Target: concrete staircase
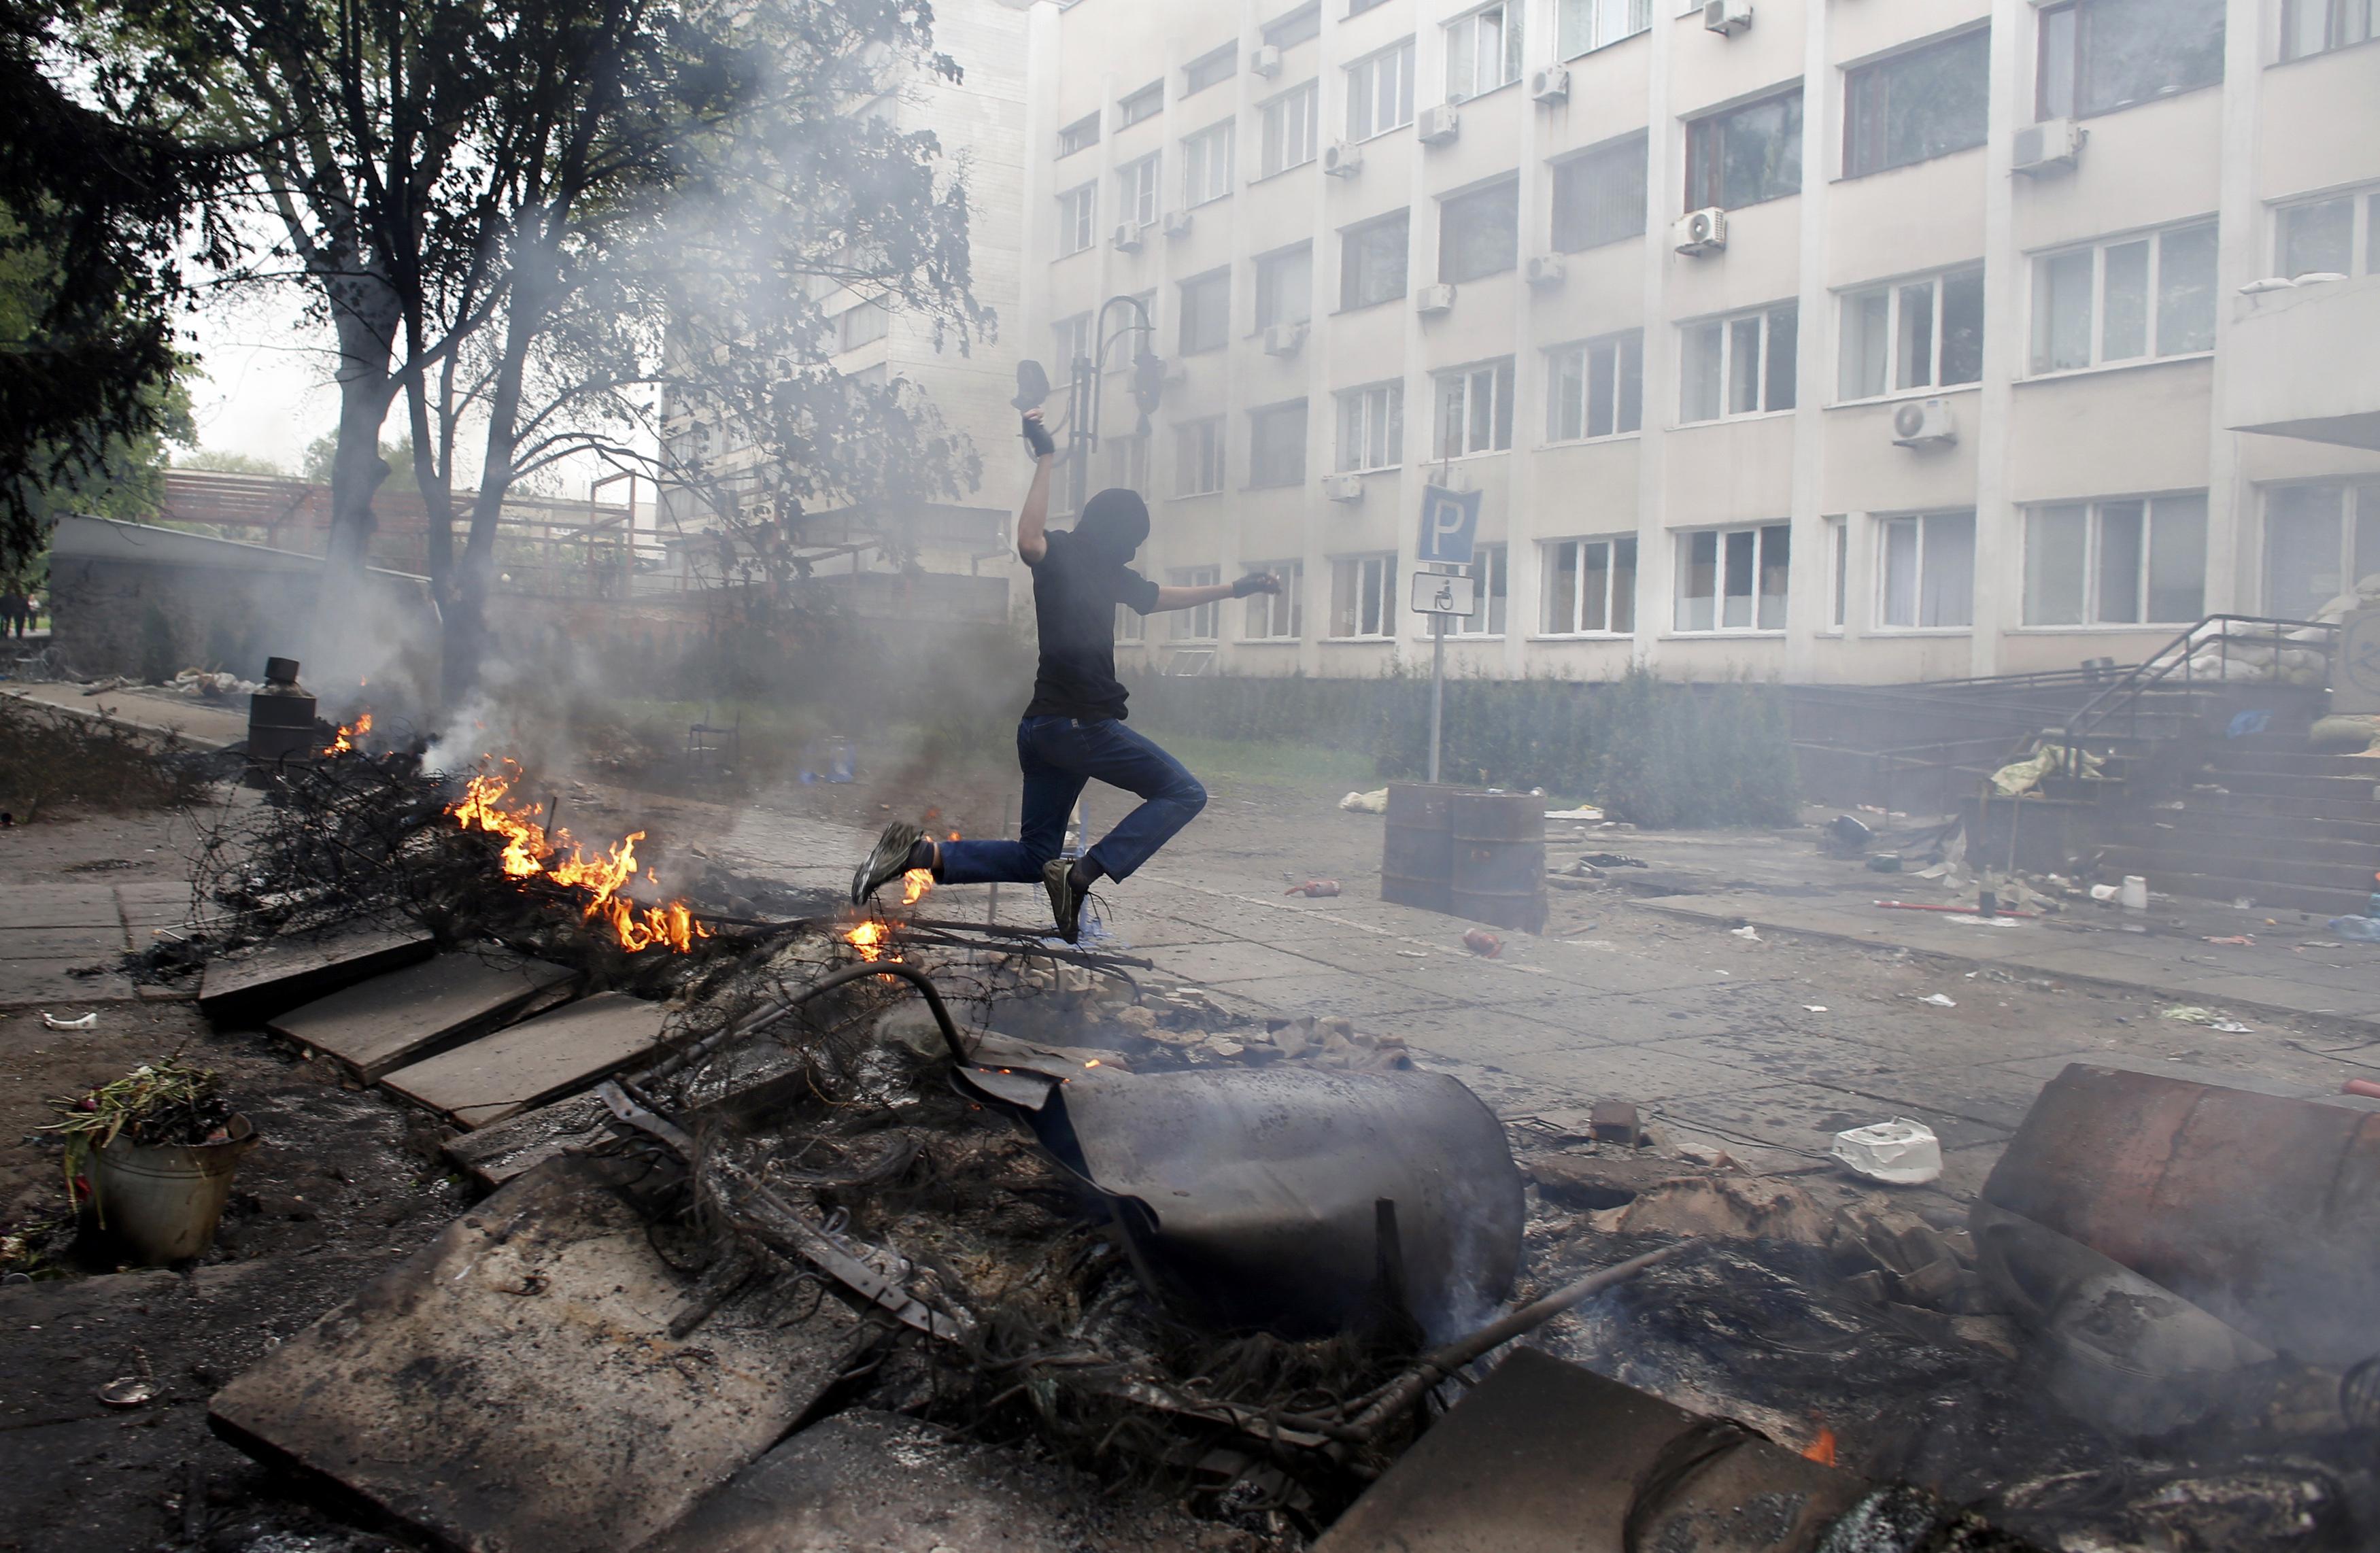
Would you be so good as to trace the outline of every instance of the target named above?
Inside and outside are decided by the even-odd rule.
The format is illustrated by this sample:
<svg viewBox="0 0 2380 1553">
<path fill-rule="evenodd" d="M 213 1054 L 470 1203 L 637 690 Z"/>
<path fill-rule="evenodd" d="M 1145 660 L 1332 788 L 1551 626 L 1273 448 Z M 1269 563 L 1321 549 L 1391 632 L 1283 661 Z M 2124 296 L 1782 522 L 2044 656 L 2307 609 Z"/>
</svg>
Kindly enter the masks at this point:
<svg viewBox="0 0 2380 1553">
<path fill-rule="evenodd" d="M 2258 904 L 2330 915 L 2363 915 L 2380 862 L 2380 758 L 2313 752 L 2301 734 L 2267 734 L 2224 741 L 2207 749 L 2186 783 L 2159 801 L 2137 791 L 2107 806 L 2104 870 L 2145 875 L 2154 890 L 2213 899 L 2253 898 Z"/>
</svg>

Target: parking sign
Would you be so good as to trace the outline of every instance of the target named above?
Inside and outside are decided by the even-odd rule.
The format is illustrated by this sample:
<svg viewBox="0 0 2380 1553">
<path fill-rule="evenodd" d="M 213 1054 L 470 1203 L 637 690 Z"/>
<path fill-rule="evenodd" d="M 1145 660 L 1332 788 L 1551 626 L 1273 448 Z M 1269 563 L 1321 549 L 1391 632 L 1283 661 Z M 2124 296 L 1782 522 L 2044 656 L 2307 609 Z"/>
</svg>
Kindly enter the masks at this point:
<svg viewBox="0 0 2380 1553">
<path fill-rule="evenodd" d="M 1423 493 L 1421 530 L 1416 557 L 1421 563 L 1469 566 L 1474 559 L 1481 491 L 1455 491 L 1433 485 L 1426 485 Z"/>
</svg>

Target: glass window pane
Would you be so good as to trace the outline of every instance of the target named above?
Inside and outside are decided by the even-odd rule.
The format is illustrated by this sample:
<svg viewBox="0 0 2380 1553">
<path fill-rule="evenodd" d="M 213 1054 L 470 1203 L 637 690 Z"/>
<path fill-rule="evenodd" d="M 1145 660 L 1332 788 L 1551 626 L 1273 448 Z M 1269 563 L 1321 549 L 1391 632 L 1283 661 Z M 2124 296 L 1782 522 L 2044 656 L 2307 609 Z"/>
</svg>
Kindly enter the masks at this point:
<svg viewBox="0 0 2380 1553">
<path fill-rule="evenodd" d="M 1918 620 L 1925 627 L 1962 627 L 1971 625 L 1973 586 L 1974 515 L 1971 513 L 1930 515 L 1924 519 L 1924 572 Z"/>
<path fill-rule="evenodd" d="M 1611 548 L 1612 576 L 1609 629 L 1617 633 L 1632 633 L 1635 628 L 1634 614 L 1637 550 L 1637 540 L 1631 539 L 1612 542 Z"/>
<path fill-rule="evenodd" d="M 1463 450 L 1468 452 L 1484 451 L 1493 446 L 1494 424 L 1494 373 L 1488 370 L 1481 370 L 1469 374 L 1467 438 Z"/>
<path fill-rule="evenodd" d="M 1518 235 L 1518 197 L 1517 179 L 1442 201 L 1440 215 L 1439 280 L 1458 284 L 1511 270 L 1517 264 Z"/>
<path fill-rule="evenodd" d="M 1899 289 L 1899 318 L 1896 387 L 1903 390 L 1933 385 L 1934 315 L 1935 286 L 1931 281 L 1902 285 Z"/>
<path fill-rule="evenodd" d="M 1681 557 L 1678 571 L 1679 601 L 1677 628 L 1682 631 L 1705 631 L 1714 628 L 1718 535 L 1709 532 L 1679 536 Z"/>
<path fill-rule="evenodd" d="M 1724 324 L 1716 322 L 1689 326 L 1683 331 L 1682 371 L 1681 419 L 1686 422 L 1718 419 L 1721 412 L 1721 359 Z"/>
<path fill-rule="evenodd" d="M 1846 174 L 1852 176 L 1910 164 L 1983 144 L 1985 137 L 1989 35 L 1978 30 L 1857 71 L 1849 79 Z"/>
<path fill-rule="evenodd" d="M 1642 234 L 1645 228 L 1647 140 L 1642 133 L 1614 146 L 1557 164 L 1554 173 L 1552 205 L 1552 246 L 1560 251 L 1578 251 Z"/>
<path fill-rule="evenodd" d="M 1940 363 L 1939 382 L 1945 386 L 1980 382 L 1983 344 L 1983 274 L 1979 269 L 1945 276 L 1942 286 Z"/>
<path fill-rule="evenodd" d="M 1727 409 L 1730 414 L 1750 414 L 1759 410 L 1761 320 L 1757 316 L 1732 320 L 1729 325 L 1729 390 Z"/>
<path fill-rule="evenodd" d="M 1839 368 L 1839 397 L 1849 401 L 1882 394 L 1886 390 L 1890 292 L 1881 287 L 1845 296 L 1842 304 L 1842 333 Z"/>
<path fill-rule="evenodd" d="M 1794 194 L 1800 191 L 1803 118 L 1802 91 L 1798 87 L 1789 92 L 1733 110 L 1712 120 L 1717 133 L 1718 204 L 1737 208 Z"/>
<path fill-rule="evenodd" d="M 2144 504 L 2133 501 L 2103 503 L 2099 505 L 2095 622 L 2104 624 L 2132 623 L 2141 620 L 2140 599 L 2144 546 Z"/>
<path fill-rule="evenodd" d="M 1510 449 L 1512 440 L 1515 364 L 1508 359 L 1497 367 L 1493 373 L 1494 420 L 1492 447 L 1500 450 Z"/>
<path fill-rule="evenodd" d="M 1584 353 L 1588 394 L 1585 434 L 1591 437 L 1608 436 L 1614 431 L 1616 347 L 1607 344 L 1593 346 Z"/>
<path fill-rule="evenodd" d="M 2291 279 L 2313 273 L 2350 273 L 2355 200 L 2350 197 L 2282 209 L 2278 213 L 2278 274 Z"/>
<path fill-rule="evenodd" d="M 2104 325 L 2100 360 L 2111 361 L 2142 357 L 2148 353 L 2147 332 L 2148 241 L 2144 239 L 2108 247 L 2105 253 L 2104 287 Z"/>
<path fill-rule="evenodd" d="M 2265 610 L 2271 616 L 2307 620 L 2345 589 L 2348 580 L 2341 575 L 2343 491 L 2338 487 L 2294 486 L 2273 488 L 2266 494 L 2265 571 Z"/>
<path fill-rule="evenodd" d="M 1581 606 L 1579 629 L 1596 631 L 1609 630 L 1610 546 L 1607 543 L 1589 543 L 1579 547 L 1584 552 L 1580 569 Z"/>
<path fill-rule="evenodd" d="M 1848 520 L 1837 519 L 1829 524 L 1833 565 L 1831 623 L 1837 630 L 1843 628 L 1846 624 L 1848 564 Z"/>
<path fill-rule="evenodd" d="M 1575 347 L 1555 353 L 1549 359 L 1547 437 L 1554 442 L 1585 435 L 1587 390 L 1585 374 L 1588 352 Z"/>
<path fill-rule="evenodd" d="M 2079 625 L 2082 622 L 2088 512 L 2082 504 L 2037 508 L 2028 515 L 2026 538 L 2024 617 L 2028 625 Z"/>
<path fill-rule="evenodd" d="M 2178 624 L 2198 621 L 2203 616 L 2207 503 L 2204 494 L 2159 497 L 2152 504 L 2146 617 L 2150 622 Z"/>
<path fill-rule="evenodd" d="M 1919 521 L 1914 518 L 1901 518 L 1884 523 L 1882 607 L 1882 624 L 1887 626 L 1910 627 L 1917 624 Z"/>
<path fill-rule="evenodd" d="M 2216 249 L 2216 227 L 2209 224 L 2165 233 L 2159 238 L 2157 349 L 2161 357 L 2209 350 L 2214 347 Z"/>
<path fill-rule="evenodd" d="M 1759 592 L 1757 625 L 1762 629 L 1782 629 L 1785 625 L 1790 574 L 1790 527 L 1779 525 L 1762 528 L 1758 532 Z"/>
<path fill-rule="evenodd" d="M 1771 310 L 1767 317 L 1765 408 L 1772 411 L 1794 408 L 1796 403 L 1797 342 L 1798 304 L 1787 304 Z"/>
<path fill-rule="evenodd" d="M 1439 411 L 1434 456 L 1446 457 L 1459 455 L 1463 450 L 1466 376 L 1455 372 L 1438 379 Z"/>
<path fill-rule="evenodd" d="M 2039 120 L 2073 116 L 2074 108 L 2075 9 L 2071 4 L 2053 10 L 2045 8 L 2039 18 L 2039 49 L 2035 118 Z"/>
<path fill-rule="evenodd" d="M 2322 52 L 2328 47 L 2328 15 L 2332 0 L 2287 0 L 2284 9 L 2281 57 L 2285 62 Z"/>
<path fill-rule="evenodd" d="M 1580 544 L 1573 540 L 1548 545 L 1544 584 L 1544 601 L 1541 614 L 1542 629 L 1548 635 L 1569 634 L 1580 629 Z"/>
<path fill-rule="evenodd" d="M 1725 562 L 1720 625 L 1729 627 L 1748 627 L 1754 625 L 1754 598 L 1757 578 L 1756 565 L 1757 532 L 1750 529 L 1727 533 L 1723 536 Z"/>
<path fill-rule="evenodd" d="M 2039 373 L 2080 368 L 2090 364 L 2093 253 L 2088 249 L 2040 259 L 2035 264 L 2034 310 L 2033 372 Z"/>
<path fill-rule="evenodd" d="M 2222 80 L 2226 0 L 2079 0 L 2079 112 L 2086 116 Z"/>
</svg>

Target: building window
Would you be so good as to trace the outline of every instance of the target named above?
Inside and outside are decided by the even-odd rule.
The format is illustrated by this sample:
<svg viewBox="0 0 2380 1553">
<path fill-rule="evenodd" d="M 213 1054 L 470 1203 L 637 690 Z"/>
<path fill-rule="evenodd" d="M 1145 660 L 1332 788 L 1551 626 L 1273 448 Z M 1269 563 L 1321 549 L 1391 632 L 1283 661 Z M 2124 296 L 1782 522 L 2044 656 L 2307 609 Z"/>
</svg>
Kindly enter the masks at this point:
<svg viewBox="0 0 2380 1553">
<path fill-rule="evenodd" d="M 1362 14 L 1386 3 L 1386 0 L 1350 0 L 1345 15 L 1351 17 Z"/>
<path fill-rule="evenodd" d="M 1734 209 L 1799 193 L 1802 179 L 1803 91 L 1798 84 L 1779 93 L 1690 122 L 1687 127 L 1687 170 L 1684 205 L 1689 210 L 1715 206 Z"/>
<path fill-rule="evenodd" d="M 1882 627 L 1909 629 L 1963 628 L 1972 625 L 1974 564 L 1975 514 L 1970 511 L 1881 518 L 1878 523 L 1881 558 L 1878 622 Z"/>
<path fill-rule="evenodd" d="M 1115 607 L 1115 620 L 1113 638 L 1117 643 L 1140 643 L 1146 640 L 1147 624 L 1145 616 L 1119 602 Z"/>
<path fill-rule="evenodd" d="M 2281 58 L 2288 61 L 2369 41 L 2380 30 L 2380 5 L 2372 0 L 2284 0 Z"/>
<path fill-rule="evenodd" d="M 1465 282 L 1512 270 L 1518 263 L 1518 180 L 1514 176 L 1440 201 L 1439 279 L 1447 283 Z"/>
<path fill-rule="evenodd" d="M 1475 547 L 1474 564 L 1465 570 L 1474 580 L 1474 610 L 1469 615 L 1452 618 L 1447 626 L 1449 636 L 1503 636 L 1507 628 L 1508 566 L 1505 544 L 1480 544 Z"/>
<path fill-rule="evenodd" d="M 1778 630 L 1784 629 L 1790 569 L 1790 528 L 1783 524 L 1678 534 L 1676 628 L 1679 632 Z"/>
<path fill-rule="evenodd" d="M 1385 50 L 1347 67 L 1348 94 L 1347 139 L 1356 142 L 1411 124 L 1415 112 L 1415 41 L 1409 37 Z"/>
<path fill-rule="evenodd" d="M 1509 450 L 1512 444 L 1514 361 L 1507 358 L 1439 375 L 1436 381 L 1438 407 L 1434 457 L 1447 458 Z"/>
<path fill-rule="evenodd" d="M 1312 245 L 1301 244 L 1294 248 L 1260 257 L 1256 261 L 1256 327 L 1259 332 L 1276 325 L 1305 323 L 1310 319 L 1312 308 Z"/>
<path fill-rule="evenodd" d="M 1798 303 L 1790 302 L 1757 310 L 1682 327 L 1681 422 L 1696 422 L 1791 409 L 1796 403 Z"/>
<path fill-rule="evenodd" d="M 1551 245 L 1557 251 L 1580 251 L 1642 235 L 1645 229 L 1647 200 L 1647 135 L 1641 131 L 1614 144 L 1556 163 L 1553 170 Z"/>
<path fill-rule="evenodd" d="M 1339 425 L 1336 467 L 1340 472 L 1357 472 L 1392 468 L 1402 464 L 1402 421 L 1403 385 L 1398 382 L 1344 391 L 1338 395 Z"/>
<path fill-rule="evenodd" d="M 2222 81 L 2226 0 L 2074 0 L 2070 4 L 2043 6 L 2037 14 L 2036 119 L 2095 115 Z"/>
<path fill-rule="evenodd" d="M 2353 485 L 2333 483 L 2271 487 L 2265 491 L 2265 607 L 2269 616 L 2312 620 L 2325 605 L 2380 571 L 2380 480 Z"/>
<path fill-rule="evenodd" d="M 1218 493 L 1223 489 L 1225 478 L 1225 450 L 1224 423 L 1219 417 L 1180 424 L 1177 428 L 1176 496 L 1191 496 Z"/>
<path fill-rule="evenodd" d="M 1144 229 L 1155 224 L 1160 215 L 1161 157 L 1157 153 L 1151 153 L 1123 165 L 1116 173 L 1119 194 L 1119 210 L 1123 219 Z"/>
<path fill-rule="evenodd" d="M 2209 351 L 2215 343 L 2216 225 L 2205 223 L 2038 257 L 2034 261 L 2032 372 L 2041 374 L 2126 360 Z"/>
<path fill-rule="evenodd" d="M 1409 238 L 1409 212 L 1402 211 L 1348 230 L 1342 236 L 1341 309 L 1355 309 L 1399 298 L 1406 295 Z"/>
<path fill-rule="evenodd" d="M 2135 498 L 2040 506 L 2027 513 L 2024 572 L 2024 619 L 2027 625 L 2085 625 L 2191 623 L 2203 617 L 2207 498 L 2201 492 L 2145 499 Z"/>
<path fill-rule="evenodd" d="M 1314 161 L 1318 153 L 1319 82 L 1311 81 L 1270 100 L 1263 106 L 1261 123 L 1260 176 L 1269 176 Z"/>
<path fill-rule="evenodd" d="M 1911 164 L 1983 145 L 1985 141 L 1989 31 L 1979 29 L 1850 72 L 1846 76 L 1845 176 L 1854 177 Z"/>
<path fill-rule="evenodd" d="M 837 316 L 838 350 L 845 351 L 884 338 L 889 331 L 889 303 L 882 299 L 872 299 L 847 309 Z"/>
<path fill-rule="evenodd" d="M 1567 59 L 1618 42 L 1650 29 L 1652 0 L 1559 0 L 1557 24 L 1559 55 Z"/>
<path fill-rule="evenodd" d="M 1120 128 L 1136 124 L 1155 116 L 1162 111 L 1164 104 L 1164 85 L 1161 79 L 1120 99 L 1118 104 L 1118 125 Z"/>
<path fill-rule="evenodd" d="M 1251 573 L 1270 573 L 1281 578 L 1281 588 L 1278 594 L 1253 593 L 1246 598 L 1243 639 L 1252 641 L 1298 640 L 1303 637 L 1303 564 L 1300 560 L 1255 563 L 1246 569 Z"/>
<path fill-rule="evenodd" d="M 1235 126 L 1229 119 L 1182 141 L 1184 166 L 1184 206 L 1194 207 L 1231 194 L 1233 178 L 1232 161 Z"/>
<path fill-rule="evenodd" d="M 1096 145 L 1100 139 L 1100 115 L 1094 113 L 1062 127 L 1058 132 L 1058 157 L 1062 159 Z"/>
<path fill-rule="evenodd" d="M 1087 312 L 1058 322 L 1054 326 L 1056 371 L 1050 375 L 1062 382 L 1070 380 L 1077 363 L 1087 365 L 1094 347 L 1092 336 L 1093 316 Z"/>
<path fill-rule="evenodd" d="M 1264 43 L 1278 49 L 1285 50 L 1318 37 L 1320 30 L 1320 0 L 1312 1 L 1263 26 L 1260 33 Z"/>
<path fill-rule="evenodd" d="M 1828 552 L 1829 559 L 1829 608 L 1828 616 L 1832 633 L 1842 633 L 1846 624 L 1848 588 L 1849 532 L 1847 519 L 1841 516 L 1825 518 Z"/>
<path fill-rule="evenodd" d="M 1085 251 L 1093 246 L 1096 218 L 1096 183 L 1087 183 L 1059 195 L 1058 250 L 1061 257 Z"/>
<path fill-rule="evenodd" d="M 1220 270 L 1180 283 L 1178 354 L 1185 356 L 1223 348 L 1228 342 L 1230 311 L 1229 270 Z"/>
<path fill-rule="evenodd" d="M 2278 207 L 2276 211 L 2276 274 L 2292 279 L 2311 273 L 2380 273 L 2380 244 L 2374 240 L 2380 232 L 2380 191 L 2358 192 Z"/>
<path fill-rule="evenodd" d="M 1848 292 L 1842 297 L 1838 397 L 1847 402 L 1890 393 L 1980 382 L 1982 351 L 1983 272 L 1979 267 Z"/>
<path fill-rule="evenodd" d="M 1115 435 L 1104 439 L 1101 449 L 1106 464 L 1106 485 L 1124 488 L 1145 495 L 1148 487 L 1149 436 Z"/>
<path fill-rule="evenodd" d="M 1170 612 L 1169 637 L 1175 641 L 1213 641 L 1219 637 L 1220 601 L 1210 601 L 1186 610 Z M 1220 566 L 1209 566 L 1168 569 L 1167 586 L 1185 588 L 1215 586 L 1220 579 Z"/>
<path fill-rule="evenodd" d="M 1253 488 L 1301 485 L 1305 479 L 1307 418 L 1307 402 L 1301 399 L 1249 412 L 1251 435 L 1248 483 Z"/>
<path fill-rule="evenodd" d="M 1633 330 L 1548 352 L 1548 441 L 1555 442 L 1598 438 L 1641 430 L 1643 377 L 1642 330 Z"/>
<path fill-rule="evenodd" d="M 1192 61 L 1184 67 L 1184 96 L 1193 95 L 1232 78 L 1236 73 L 1238 62 L 1238 45 L 1234 42 L 1225 44 Z"/>
<path fill-rule="evenodd" d="M 1447 101 L 1457 103 L 1518 81 L 1522 71 L 1522 17 L 1519 6 L 1500 1 L 1447 23 Z"/>
<path fill-rule="evenodd" d="M 1548 636 L 1633 634 L 1637 542 L 1633 538 L 1558 540 L 1546 545 L 1542 631 Z"/>
<path fill-rule="evenodd" d="M 1332 562 L 1332 594 L 1330 635 L 1333 638 L 1374 638 L 1390 636 L 1394 618 L 1395 558 L 1394 554 L 1339 558 Z"/>
</svg>

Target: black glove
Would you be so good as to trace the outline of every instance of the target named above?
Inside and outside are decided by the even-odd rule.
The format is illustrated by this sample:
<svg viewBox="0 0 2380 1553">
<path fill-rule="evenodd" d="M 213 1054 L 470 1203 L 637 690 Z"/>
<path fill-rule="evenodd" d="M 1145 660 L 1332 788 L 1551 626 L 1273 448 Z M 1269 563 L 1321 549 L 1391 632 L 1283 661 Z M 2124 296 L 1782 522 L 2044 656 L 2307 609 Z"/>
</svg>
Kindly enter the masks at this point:
<svg viewBox="0 0 2380 1553">
<path fill-rule="evenodd" d="M 1054 439 L 1039 419 L 1028 416 L 1022 420 L 1023 434 L 1035 459 L 1055 455 L 1056 448 Z"/>
<path fill-rule="evenodd" d="M 1234 599 L 1243 599 L 1254 593 L 1278 594 L 1281 590 L 1281 581 L 1277 576 L 1268 573 L 1257 573 L 1245 576 L 1233 581 L 1232 591 Z"/>
</svg>

